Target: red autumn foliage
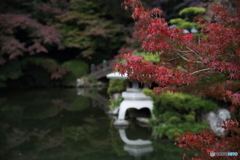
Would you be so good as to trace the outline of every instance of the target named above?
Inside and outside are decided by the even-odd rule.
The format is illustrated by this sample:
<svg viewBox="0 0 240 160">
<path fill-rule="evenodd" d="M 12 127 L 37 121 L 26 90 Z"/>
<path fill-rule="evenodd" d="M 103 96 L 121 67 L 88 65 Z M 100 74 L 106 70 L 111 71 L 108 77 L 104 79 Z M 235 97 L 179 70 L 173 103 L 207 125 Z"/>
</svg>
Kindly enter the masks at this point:
<svg viewBox="0 0 240 160">
<path fill-rule="evenodd" d="M 205 22 L 204 20 L 200 19 L 198 23 L 205 26 L 201 31 L 202 36 L 198 38 L 194 38 L 192 34 L 187 34 L 183 33 L 183 30 L 175 27 L 169 28 L 167 22 L 162 18 L 152 17 L 153 14 L 159 15 L 162 13 L 160 9 L 146 10 L 144 9 L 138 0 L 126 1 L 123 3 L 132 7 L 133 12 L 132 16 L 136 21 L 136 26 L 140 40 L 143 40 L 142 47 L 145 51 L 154 54 L 159 54 L 160 58 L 160 62 L 158 64 L 154 64 L 147 62 L 142 58 L 129 54 L 121 55 L 127 62 L 116 65 L 116 70 L 122 73 L 129 73 L 130 78 L 139 80 L 148 83 L 157 82 L 161 87 L 157 89 L 163 90 L 170 85 L 176 90 L 183 90 L 183 88 L 190 88 L 203 80 L 207 76 L 213 73 L 219 74 L 227 76 L 228 81 L 233 80 L 238 83 L 240 78 L 240 57 L 239 53 L 240 35 L 240 30 L 239 26 L 240 18 L 240 13 L 238 8 L 233 16 L 224 11 L 228 9 L 218 5 L 214 6 L 218 23 Z M 239 105 L 238 101 L 234 100 L 234 105 Z M 233 94 L 239 94 L 234 89 Z M 220 83 L 214 83 L 217 84 L 222 85 L 223 81 Z"/>
<path fill-rule="evenodd" d="M 178 143 L 179 147 L 187 149 L 187 148 L 192 149 L 194 149 L 202 152 L 202 154 L 201 155 L 197 155 L 196 158 L 192 158 L 192 160 L 198 160 L 196 159 L 206 160 L 214 158 L 209 156 L 211 151 L 218 152 L 240 152 L 240 143 L 238 143 L 240 140 L 239 133 L 239 122 L 231 120 L 229 120 L 225 122 L 225 124 L 224 128 L 232 131 L 231 132 L 228 137 L 226 136 L 216 137 L 212 130 L 208 129 L 207 128 L 204 132 L 200 132 L 198 135 L 191 133 L 193 132 L 188 132 L 184 133 L 183 137 L 178 138 Z M 240 158 L 238 157 L 226 157 L 216 156 L 215 158 L 219 159 L 236 160 Z"/>
<path fill-rule="evenodd" d="M 0 54 L 0 65 L 4 65 L 8 61 L 19 58 L 20 57 L 42 53 L 48 53 L 48 48 L 45 46 L 53 45 L 57 45 L 60 50 L 62 46 L 61 42 L 63 37 L 56 29 L 48 25 L 42 24 L 35 19 L 23 14 L 4 13 L 6 14 L 0 14 L 0 29 L 1 33 L 0 38 L 1 53 Z M 68 69 L 61 67 L 57 63 L 44 65 L 49 62 L 43 62 L 42 66 L 48 70 L 51 74 L 51 79 L 57 79 L 62 78 L 62 76 L 68 72 Z"/>
<path fill-rule="evenodd" d="M 136 23 L 136 27 L 139 37 L 142 41 L 142 48 L 147 52 L 154 54 L 159 54 L 160 61 L 155 64 L 146 61 L 143 57 L 134 55 L 129 53 L 120 55 L 125 61 L 116 65 L 114 69 L 123 74 L 127 73 L 130 79 L 135 79 L 145 83 L 151 84 L 153 82 L 157 83 L 159 87 L 154 89 L 156 93 L 161 93 L 168 90 L 192 93 L 203 96 L 209 96 L 232 103 L 232 111 L 239 110 L 240 102 L 240 95 L 239 91 L 240 85 L 240 14 L 240 0 L 236 0 L 235 13 L 233 14 L 228 13 L 227 8 L 219 5 L 214 5 L 213 9 L 216 16 L 217 24 L 199 18 L 198 25 L 205 25 L 201 32 L 201 37 L 195 38 L 191 35 L 183 34 L 183 30 L 175 27 L 169 28 L 167 21 L 159 16 L 162 12 L 160 9 L 149 10 L 145 9 L 139 0 L 125 0 L 123 4 L 132 9 L 132 16 Z M 202 132 L 198 135 L 188 132 L 178 140 L 179 146 L 189 150 L 190 148 L 202 151 L 202 155 L 196 155 L 196 159 L 204 160 L 213 158 L 209 156 L 209 151 L 219 151 L 240 152 L 240 130 L 238 121 L 229 120 L 226 124 L 225 129 L 231 132 L 229 136 L 217 137 L 212 131 L 208 130 Z M 219 159 L 237 159 L 240 157 L 216 157 Z M 183 154 L 183 159 L 187 156 Z"/>
<path fill-rule="evenodd" d="M 36 42 L 40 43 L 40 44 L 42 48 L 44 44 L 60 44 L 61 42 L 62 37 L 58 32 L 57 30 L 52 27 L 48 26 L 45 26 L 41 24 L 34 19 L 30 18 L 29 17 L 25 15 L 15 14 L 0 14 L 0 22 L 1 32 L 4 34 L 0 36 L 2 37 L 13 38 L 12 35 L 18 33 L 19 29 L 23 30 L 30 31 L 30 35 L 29 36 L 34 43 L 35 41 L 34 46 Z M 18 42 L 20 44 L 22 51 L 24 47 L 27 52 L 29 48 L 25 46 L 29 45 L 25 43 L 21 44 Z M 11 52 L 7 50 L 11 48 L 7 47 L 4 51 L 9 53 Z M 6 41 L 9 39 L 5 39 L 0 41 L 7 43 Z M 1 46 L 5 47 L 5 44 Z M 14 52 L 10 53 L 14 54 Z M 31 47 L 31 46 L 32 45 L 28 46 Z M 18 47 L 20 46 L 15 46 Z"/>
</svg>

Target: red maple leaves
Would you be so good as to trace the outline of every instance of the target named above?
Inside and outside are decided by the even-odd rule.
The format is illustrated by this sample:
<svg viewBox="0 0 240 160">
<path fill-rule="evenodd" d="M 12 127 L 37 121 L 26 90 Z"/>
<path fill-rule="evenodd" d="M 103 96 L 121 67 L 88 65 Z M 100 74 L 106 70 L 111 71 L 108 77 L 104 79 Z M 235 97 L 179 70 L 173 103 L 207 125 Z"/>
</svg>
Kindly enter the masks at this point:
<svg viewBox="0 0 240 160">
<path fill-rule="evenodd" d="M 197 94 L 199 93 L 204 96 L 211 96 L 220 100 L 228 101 L 232 103 L 231 112 L 239 111 L 240 99 L 240 47 L 240 0 L 236 0 L 235 13 L 233 14 L 228 13 L 226 8 L 216 4 L 213 8 L 216 14 L 217 23 L 206 22 L 200 18 L 198 24 L 206 26 L 200 32 L 202 36 L 196 38 L 191 34 L 184 34 L 183 30 L 175 27 L 169 28 L 165 19 L 160 18 L 161 10 L 157 9 L 150 11 L 143 8 L 139 0 L 125 0 L 124 3 L 127 7 L 132 9 L 133 13 L 132 17 L 136 20 L 136 29 L 140 38 L 143 42 L 142 47 L 144 50 L 153 54 L 159 54 L 160 62 L 155 64 L 147 61 L 142 57 L 135 56 L 131 54 L 123 54 L 119 56 L 125 60 L 125 63 L 120 63 L 114 68 L 122 74 L 127 73 L 130 79 L 136 79 L 144 83 L 150 84 L 155 81 L 159 86 L 154 93 L 161 93 L 168 90 L 180 90 L 186 92 Z M 240 135 L 239 123 L 236 121 L 229 120 L 224 127 L 227 130 L 232 130 L 229 137 L 223 136 L 218 139 L 212 131 L 207 130 L 196 135 L 190 132 L 185 133 L 184 136 L 178 139 L 179 147 L 183 147 L 187 149 L 196 149 L 201 151 L 203 155 L 196 155 L 195 159 L 210 159 L 209 152 L 214 151 L 227 151 L 235 151 L 240 152 Z M 237 159 L 237 157 L 231 157 L 228 159 Z M 182 158 L 187 157 L 184 154 Z M 213 75 L 219 76 L 215 78 Z"/>
<path fill-rule="evenodd" d="M 60 34 L 55 28 L 49 26 L 45 26 L 41 24 L 34 19 L 30 18 L 29 17 L 25 15 L 15 14 L 0 14 L 0 28 L 2 33 L 3 33 L 0 37 L 0 43 L 2 47 L 2 50 L 1 59 L 7 55 L 9 59 L 13 59 L 17 57 L 18 56 L 22 56 L 26 52 L 30 54 L 31 55 L 42 52 L 48 52 L 46 48 L 45 47 L 46 44 L 55 44 L 60 45 L 63 37 Z M 28 42 L 19 42 L 23 40 L 20 40 L 13 36 L 18 32 L 18 29 L 24 30 L 28 33 L 29 31 L 29 35 L 25 35 L 30 37 Z M 4 60 L 0 62 L 4 63 Z"/>
<path fill-rule="evenodd" d="M 190 34 L 187 34 L 183 37 L 185 41 L 191 41 L 193 38 L 194 37 L 192 33 L 188 33 Z"/>
<path fill-rule="evenodd" d="M 178 144 L 180 148 L 186 148 L 187 150 L 192 149 L 194 149 L 202 152 L 202 154 L 200 155 L 195 155 L 196 158 L 192 158 L 192 160 L 209 160 L 214 158 L 210 156 L 210 152 L 214 151 L 215 152 L 240 152 L 240 145 L 239 143 L 240 137 L 237 135 L 240 134 L 240 129 L 238 128 L 239 124 L 239 122 L 231 120 L 227 120 L 224 124 L 223 128 L 226 129 L 226 133 L 230 131 L 229 136 L 225 137 L 227 136 L 216 137 L 212 130 L 208 129 L 207 129 L 203 132 L 201 132 L 197 135 L 191 132 L 186 132 L 182 137 L 178 138 Z M 238 160 L 238 157 L 228 157 L 224 156 L 224 157 L 217 156 L 216 155 L 217 159 Z M 185 154 L 184 158 L 188 156 L 186 155 Z"/>
<path fill-rule="evenodd" d="M 116 69 L 121 73 L 125 73 L 127 72 L 132 79 L 137 79 L 143 82 L 157 82 L 162 88 L 164 91 L 164 87 L 175 86 L 181 87 L 194 85 L 199 82 L 201 82 L 204 77 L 212 73 L 220 73 L 228 76 L 232 80 L 237 80 L 239 83 L 240 77 L 240 57 L 239 53 L 240 37 L 240 12 L 236 8 L 236 14 L 233 16 L 227 12 L 226 8 L 216 5 L 213 8 L 216 13 L 218 23 L 205 22 L 201 18 L 198 23 L 200 25 L 205 25 L 205 27 L 200 31 L 203 36 L 196 38 L 195 39 L 193 34 L 187 34 L 183 33 L 183 30 L 175 27 L 169 28 L 167 22 L 159 16 L 162 12 L 162 11 L 158 9 L 148 10 L 144 9 L 139 0 L 125 0 L 124 4 L 131 8 L 133 12 L 132 16 L 136 21 L 136 29 L 140 38 L 142 41 L 142 47 L 144 50 L 153 54 L 159 54 L 160 58 L 160 62 L 157 64 L 148 63 L 141 58 L 128 54 L 120 56 L 126 60 L 125 64 L 116 65 Z M 238 101 L 234 100 L 235 105 L 239 105 Z M 240 1 L 237 0 L 238 8 Z"/>
</svg>

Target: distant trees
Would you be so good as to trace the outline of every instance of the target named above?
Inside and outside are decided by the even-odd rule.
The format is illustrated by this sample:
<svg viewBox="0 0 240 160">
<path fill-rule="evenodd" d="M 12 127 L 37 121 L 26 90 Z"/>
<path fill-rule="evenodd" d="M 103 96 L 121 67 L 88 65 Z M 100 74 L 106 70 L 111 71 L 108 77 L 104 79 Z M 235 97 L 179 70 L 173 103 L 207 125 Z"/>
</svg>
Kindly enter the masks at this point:
<svg viewBox="0 0 240 160">
<path fill-rule="evenodd" d="M 28 69 L 34 69 L 31 67 L 33 63 L 34 66 L 39 65 L 47 71 L 52 79 L 57 79 L 61 77 L 68 72 L 68 69 L 62 67 L 54 60 L 47 58 L 44 53 L 48 53 L 51 46 L 55 46 L 59 48 L 63 48 L 62 41 L 63 37 L 55 28 L 48 24 L 43 22 L 38 21 L 33 15 L 38 13 L 34 11 L 33 3 L 28 1 L 24 1 L 20 3 L 16 0 L 12 0 L 8 7 L 3 9 L 0 15 L 0 28 L 1 32 L 0 37 L 0 44 L 1 48 L 0 57 L 0 71 L 1 75 L 0 80 L 0 86 L 5 87 L 9 81 L 25 76 L 30 77 L 25 74 Z M 36 58 L 34 55 L 40 54 L 46 58 L 40 57 Z M 31 76 L 33 83 L 36 79 Z"/>
<path fill-rule="evenodd" d="M 117 6 L 112 0 L 104 1 L 70 0 L 72 1 L 62 0 L 49 0 L 45 1 L 41 0 L 36 1 L 22 0 L 24 1 L 12 0 L 8 1 L 4 0 L 0 2 L 1 6 L 0 17 L 0 44 L 1 48 L 0 57 L 0 87 L 15 86 L 44 86 L 56 83 L 59 85 L 62 83 L 60 79 L 69 72 L 73 72 L 72 69 L 67 68 L 64 62 L 70 61 L 69 66 L 73 59 L 78 59 L 79 63 L 78 67 L 88 71 L 88 63 L 100 63 L 104 59 L 111 59 L 117 52 L 121 45 L 125 43 L 123 38 L 127 33 L 119 23 L 126 19 L 126 14 L 118 15 L 123 9 L 120 5 L 120 0 Z M 119 20 L 116 19 L 120 16 Z"/>
<path fill-rule="evenodd" d="M 120 24 L 113 23 L 112 17 L 101 8 L 108 4 L 104 1 L 100 1 L 72 0 L 69 5 L 69 11 L 56 17 L 59 21 L 54 25 L 60 32 L 64 37 L 64 44 L 66 47 L 79 49 L 79 53 L 84 57 L 91 58 L 94 54 L 99 56 L 100 54 L 102 58 L 108 58 L 114 55 L 113 51 L 116 51 L 123 42 L 122 38 L 124 37 L 124 32 Z"/>
</svg>

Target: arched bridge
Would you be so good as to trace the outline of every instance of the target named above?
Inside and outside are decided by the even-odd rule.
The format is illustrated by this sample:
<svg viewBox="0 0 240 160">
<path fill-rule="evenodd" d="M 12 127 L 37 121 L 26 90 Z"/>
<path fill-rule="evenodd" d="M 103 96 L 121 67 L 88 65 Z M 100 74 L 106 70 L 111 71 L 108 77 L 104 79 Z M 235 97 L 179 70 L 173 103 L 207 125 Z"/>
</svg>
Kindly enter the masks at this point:
<svg viewBox="0 0 240 160">
<path fill-rule="evenodd" d="M 92 64 L 91 67 L 91 72 L 90 74 L 94 76 L 98 79 L 104 77 L 111 72 L 112 72 L 113 67 L 117 60 L 115 59 L 111 59 L 113 60 L 105 61 L 104 59 L 103 63 L 96 65 L 96 66 Z"/>
</svg>

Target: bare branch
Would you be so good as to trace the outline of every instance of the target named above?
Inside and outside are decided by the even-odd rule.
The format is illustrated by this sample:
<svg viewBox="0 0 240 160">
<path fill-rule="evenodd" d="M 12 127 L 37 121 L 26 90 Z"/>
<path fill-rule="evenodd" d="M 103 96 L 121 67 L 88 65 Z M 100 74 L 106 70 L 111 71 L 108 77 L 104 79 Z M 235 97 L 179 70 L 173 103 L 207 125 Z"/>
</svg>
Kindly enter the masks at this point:
<svg viewBox="0 0 240 160">
<path fill-rule="evenodd" d="M 198 54 L 198 53 L 191 49 L 192 48 L 187 47 L 190 51 L 194 53 L 202 60 L 204 59 Z"/>
<path fill-rule="evenodd" d="M 190 75 L 191 75 L 204 71 L 213 69 L 215 68 L 207 68 L 203 69 L 190 73 Z"/>
<path fill-rule="evenodd" d="M 189 62 L 192 61 L 188 59 L 179 53 L 177 52 L 178 55 L 183 59 Z M 193 61 L 196 63 L 203 63 L 200 61 Z"/>
<path fill-rule="evenodd" d="M 171 61 L 176 59 L 181 58 L 181 56 L 185 55 L 189 55 L 185 53 L 186 54 L 181 54 L 181 55 L 174 58 L 168 59 L 168 61 Z M 187 51 L 185 52 L 189 52 L 191 51 Z M 174 49 L 177 51 L 179 50 Z M 180 50 L 179 52 L 181 52 Z M 183 50 L 183 52 L 184 52 L 184 51 Z M 186 57 L 185 56 L 185 58 L 186 58 Z"/>
<path fill-rule="evenodd" d="M 177 57 L 169 59 L 167 60 L 170 61 L 171 61 L 182 57 L 178 56 Z"/>
<path fill-rule="evenodd" d="M 191 53 L 193 51 L 185 51 L 174 49 L 175 51 L 185 53 Z"/>
</svg>

